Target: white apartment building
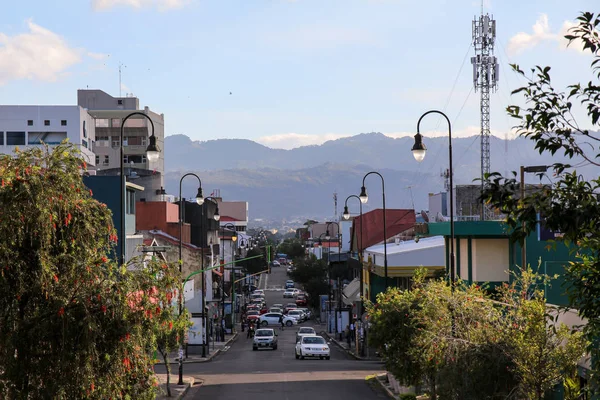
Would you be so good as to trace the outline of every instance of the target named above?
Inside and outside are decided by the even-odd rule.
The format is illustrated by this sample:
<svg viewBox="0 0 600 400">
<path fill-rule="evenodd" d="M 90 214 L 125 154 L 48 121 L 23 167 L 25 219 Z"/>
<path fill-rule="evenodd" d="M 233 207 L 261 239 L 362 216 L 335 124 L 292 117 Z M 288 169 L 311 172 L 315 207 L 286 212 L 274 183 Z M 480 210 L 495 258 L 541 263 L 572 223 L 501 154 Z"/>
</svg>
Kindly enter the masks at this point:
<svg viewBox="0 0 600 400">
<path fill-rule="evenodd" d="M 40 146 L 44 143 L 51 146 L 58 145 L 65 139 L 79 148 L 88 165 L 92 167 L 96 164 L 96 158 L 93 152 L 95 140 L 95 120 L 84 108 L 75 105 L 57 106 L 23 105 L 2 105 L 0 109 L 0 154 L 12 154 L 17 147 L 22 149 Z"/>
</svg>

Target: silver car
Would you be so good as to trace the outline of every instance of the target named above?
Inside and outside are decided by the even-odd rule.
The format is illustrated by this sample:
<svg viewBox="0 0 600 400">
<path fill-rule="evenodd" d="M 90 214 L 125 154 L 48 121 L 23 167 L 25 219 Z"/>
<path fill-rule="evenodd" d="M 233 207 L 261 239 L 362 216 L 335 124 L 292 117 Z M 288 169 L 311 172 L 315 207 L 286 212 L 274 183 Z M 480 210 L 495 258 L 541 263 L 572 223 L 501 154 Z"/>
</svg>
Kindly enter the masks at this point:
<svg viewBox="0 0 600 400">
<path fill-rule="evenodd" d="M 253 352 L 261 348 L 270 348 L 276 351 L 277 347 L 277 335 L 273 329 L 267 328 L 263 328 L 256 330 L 253 340 Z"/>
</svg>

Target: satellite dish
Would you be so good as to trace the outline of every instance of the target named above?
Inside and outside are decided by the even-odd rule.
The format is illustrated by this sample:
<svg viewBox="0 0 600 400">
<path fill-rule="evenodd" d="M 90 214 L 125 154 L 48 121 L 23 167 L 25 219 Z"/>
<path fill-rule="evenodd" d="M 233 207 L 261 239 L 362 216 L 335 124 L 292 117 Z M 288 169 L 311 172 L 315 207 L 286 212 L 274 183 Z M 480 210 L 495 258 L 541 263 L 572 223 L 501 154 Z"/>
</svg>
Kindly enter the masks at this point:
<svg viewBox="0 0 600 400">
<path fill-rule="evenodd" d="M 422 210 L 421 209 L 421 214 L 422 218 L 426 221 L 424 222 L 429 222 L 429 217 L 426 211 Z"/>
</svg>

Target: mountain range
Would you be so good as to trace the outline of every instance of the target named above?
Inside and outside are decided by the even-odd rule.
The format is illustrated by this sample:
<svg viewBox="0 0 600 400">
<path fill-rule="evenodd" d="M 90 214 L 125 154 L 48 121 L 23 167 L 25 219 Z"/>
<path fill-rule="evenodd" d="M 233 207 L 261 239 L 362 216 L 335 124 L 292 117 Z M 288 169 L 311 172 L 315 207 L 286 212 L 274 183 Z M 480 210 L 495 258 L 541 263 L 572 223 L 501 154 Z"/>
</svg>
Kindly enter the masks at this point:
<svg viewBox="0 0 600 400">
<path fill-rule="evenodd" d="M 368 171 L 377 171 L 385 177 L 386 208 L 428 209 L 428 193 L 444 191 L 444 180 L 440 175 L 448 166 L 448 138 L 423 138 L 428 150 L 423 162 L 417 164 L 410 151 L 415 140 L 411 137 L 391 138 L 380 133 L 363 133 L 355 136 L 328 141 L 320 145 L 305 146 L 289 150 L 272 149 L 250 140 L 238 139 L 223 139 L 204 141 L 193 141 L 185 135 L 166 136 L 164 144 L 165 158 L 165 185 L 168 193 L 179 193 L 179 180 L 183 172 L 194 172 L 200 175 L 206 196 L 218 188 L 224 200 L 244 200 L 249 202 L 250 219 L 332 218 L 334 214 L 333 194 L 337 191 L 338 213 L 342 214 L 345 198 L 351 194 L 359 194 L 363 177 Z M 505 140 L 492 136 L 490 140 L 491 170 L 506 174 L 518 170 L 521 165 L 544 165 L 566 160 L 561 156 L 540 155 L 530 140 L 523 138 Z M 481 163 L 480 136 L 453 139 L 454 184 L 479 184 L 472 181 L 480 177 Z M 381 180 L 376 176 L 368 176 L 366 183 L 370 196 L 369 202 L 362 211 L 382 207 Z M 183 197 L 193 197 L 198 185 L 191 180 L 183 183 Z M 577 170 L 585 175 L 597 173 L 591 165 Z M 358 206 L 355 199 L 349 206 L 351 212 L 358 212 Z M 539 178 L 530 174 L 528 182 L 539 182 Z"/>
</svg>

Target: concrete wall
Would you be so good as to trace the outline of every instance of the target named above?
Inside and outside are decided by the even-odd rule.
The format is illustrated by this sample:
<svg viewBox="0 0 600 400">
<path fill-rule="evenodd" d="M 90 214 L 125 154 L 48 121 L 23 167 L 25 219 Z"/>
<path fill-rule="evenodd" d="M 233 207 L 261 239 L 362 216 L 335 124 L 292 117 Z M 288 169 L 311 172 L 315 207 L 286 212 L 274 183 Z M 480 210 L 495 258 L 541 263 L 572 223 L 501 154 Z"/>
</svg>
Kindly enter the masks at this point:
<svg viewBox="0 0 600 400">
<path fill-rule="evenodd" d="M 509 258 L 509 241 L 506 239 L 472 239 L 473 281 L 490 282 L 508 281 L 509 277 L 508 272 L 510 263 Z M 465 250 L 464 257 L 468 256 Z"/>
<path fill-rule="evenodd" d="M 92 90 L 86 89 L 82 89 L 77 91 L 78 106 L 92 110 L 112 110 L 116 109 L 127 110 L 135 110 L 139 109 L 139 99 L 136 97 L 114 97 L 101 90 L 93 89 Z"/>
<path fill-rule="evenodd" d="M 240 221 L 245 221 L 247 224 L 248 218 L 248 203 L 244 201 L 219 201 L 219 212 L 221 216 L 228 216 Z"/>
<path fill-rule="evenodd" d="M 50 145 L 55 145 L 66 139 L 81 150 L 82 155 L 88 164 L 95 165 L 95 156 L 93 151 L 95 136 L 95 130 L 92 117 L 83 109 L 77 106 L 0 106 L 0 154 L 12 154 L 17 147 L 22 149 L 35 146 L 41 140 Z M 18 132 L 23 133 L 21 142 L 17 145 L 9 145 L 7 132 Z M 49 125 L 45 125 L 45 121 L 49 121 Z M 66 125 L 62 125 L 62 121 L 66 121 Z M 32 126 L 27 122 L 32 120 Z M 84 135 L 84 122 L 85 126 L 85 138 Z"/>
<path fill-rule="evenodd" d="M 459 241 L 460 245 L 460 260 L 457 259 L 456 271 L 459 277 L 464 280 L 469 280 L 468 269 L 468 239 L 463 239 Z M 455 251 L 455 256 L 458 254 L 457 249 Z M 455 245 L 456 247 L 456 242 Z"/>
</svg>

